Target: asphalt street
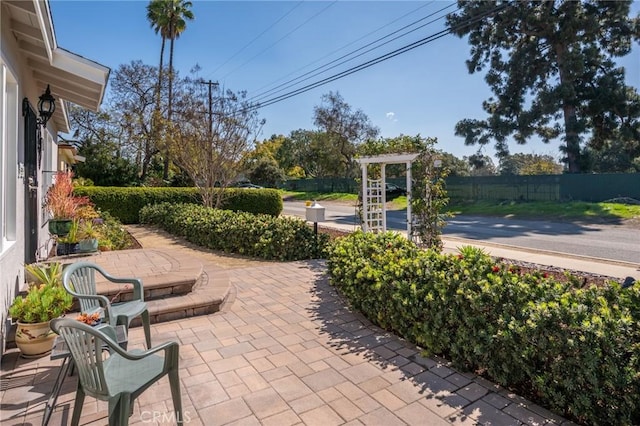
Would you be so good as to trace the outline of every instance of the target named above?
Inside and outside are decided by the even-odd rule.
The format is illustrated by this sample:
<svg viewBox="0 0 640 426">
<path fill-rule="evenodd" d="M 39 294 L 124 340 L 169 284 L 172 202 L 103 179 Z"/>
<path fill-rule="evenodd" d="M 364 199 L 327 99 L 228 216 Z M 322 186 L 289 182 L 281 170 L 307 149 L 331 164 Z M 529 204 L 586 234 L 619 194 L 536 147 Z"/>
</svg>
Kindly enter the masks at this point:
<svg viewBox="0 0 640 426">
<path fill-rule="evenodd" d="M 443 236 L 460 238 L 507 245 L 520 248 L 541 250 L 629 263 L 640 264 L 640 230 L 615 224 L 601 225 L 584 224 L 568 222 L 553 222 L 538 220 L 521 220 L 506 218 L 459 215 L 448 220 L 443 232 Z M 359 228 L 355 207 L 339 203 L 324 202 L 320 203 L 326 208 L 325 215 L 326 222 L 348 227 Z M 407 221 L 405 210 L 388 210 L 387 215 L 387 228 L 391 230 L 405 230 Z M 285 201 L 283 214 L 305 218 L 305 202 L 293 201 Z"/>
</svg>

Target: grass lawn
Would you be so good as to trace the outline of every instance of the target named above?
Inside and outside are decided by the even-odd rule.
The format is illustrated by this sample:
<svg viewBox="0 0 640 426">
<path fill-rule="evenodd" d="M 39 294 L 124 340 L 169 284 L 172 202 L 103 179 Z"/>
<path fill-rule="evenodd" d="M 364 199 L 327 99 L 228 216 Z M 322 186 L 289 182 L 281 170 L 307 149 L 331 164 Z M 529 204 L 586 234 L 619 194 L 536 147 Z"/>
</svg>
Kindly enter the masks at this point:
<svg viewBox="0 0 640 426">
<path fill-rule="evenodd" d="M 483 202 L 451 203 L 447 210 L 455 214 L 498 216 L 508 216 L 514 218 L 525 218 L 575 220 L 640 219 L 640 205 L 601 202 L 595 203 L 577 201 L 567 202 L 517 202 L 513 201 L 499 202 Z M 283 197 L 303 201 L 309 200 L 324 201 L 333 201 L 353 204 L 357 203 L 357 194 L 343 193 L 316 193 L 283 191 Z M 390 201 L 392 209 L 406 209 L 406 196 L 400 196 Z"/>
<path fill-rule="evenodd" d="M 598 219 L 627 219 L 640 218 L 640 205 L 633 205 L 601 202 L 595 203 L 577 201 L 569 202 L 510 202 L 492 203 L 486 202 L 463 203 L 451 204 L 448 209 L 451 213 L 460 214 L 500 216 L 508 216 L 516 218 L 538 218 L 583 220 Z"/>
<path fill-rule="evenodd" d="M 350 193 L 329 193 L 307 192 L 286 191 L 282 191 L 283 198 L 301 201 L 334 201 L 355 204 L 358 199 L 358 195 Z"/>
</svg>

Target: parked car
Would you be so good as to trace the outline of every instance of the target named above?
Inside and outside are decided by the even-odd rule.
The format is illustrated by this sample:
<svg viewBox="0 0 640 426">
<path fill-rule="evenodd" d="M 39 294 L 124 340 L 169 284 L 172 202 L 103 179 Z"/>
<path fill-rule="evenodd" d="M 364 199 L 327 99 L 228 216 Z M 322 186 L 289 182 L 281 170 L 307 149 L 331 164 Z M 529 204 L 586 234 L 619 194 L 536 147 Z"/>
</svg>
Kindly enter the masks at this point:
<svg viewBox="0 0 640 426">
<path fill-rule="evenodd" d="M 406 191 L 405 189 L 394 184 L 388 183 L 386 183 L 386 194 L 389 195 L 395 196 L 402 195 L 406 195 Z"/>
<path fill-rule="evenodd" d="M 234 187 L 241 188 L 260 189 L 264 188 L 263 187 L 263 186 L 253 184 L 249 182 L 241 182 L 243 183 L 239 183 Z"/>
</svg>

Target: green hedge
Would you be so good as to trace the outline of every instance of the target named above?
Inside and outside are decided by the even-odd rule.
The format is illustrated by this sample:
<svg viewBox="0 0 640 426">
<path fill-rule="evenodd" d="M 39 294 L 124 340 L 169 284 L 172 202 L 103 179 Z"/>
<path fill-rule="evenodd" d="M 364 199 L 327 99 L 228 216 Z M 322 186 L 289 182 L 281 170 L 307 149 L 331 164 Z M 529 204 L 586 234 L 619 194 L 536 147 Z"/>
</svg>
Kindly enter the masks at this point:
<svg viewBox="0 0 640 426">
<path fill-rule="evenodd" d="M 146 205 L 165 202 L 174 203 L 201 203 L 201 198 L 197 188 L 149 187 L 103 187 L 87 186 L 85 187 L 77 187 L 74 191 L 75 195 L 88 196 L 91 200 L 100 210 L 108 212 L 125 224 L 139 223 L 139 212 Z M 269 189 L 262 189 L 258 190 L 250 189 L 231 188 L 224 190 L 224 195 L 222 208 L 226 210 L 241 211 L 259 214 L 266 214 L 277 216 L 281 213 L 283 207 L 281 195 L 277 190 Z"/>
<path fill-rule="evenodd" d="M 207 208 L 201 205 L 163 203 L 144 207 L 140 213 L 141 223 L 154 224 L 173 234 L 184 237 L 189 241 L 207 248 L 272 260 L 289 261 L 321 257 L 328 243 L 328 235 L 320 234 L 316 237 L 312 228 L 301 219 L 223 210 Z"/>
<path fill-rule="evenodd" d="M 336 241 L 329 250 L 328 264 L 332 282 L 349 301 L 377 324 L 410 340 L 432 354 L 443 354 L 461 368 L 471 371 L 484 371 L 494 381 L 504 386 L 530 390 L 530 396 L 551 409 L 584 424 L 640 424 L 640 283 L 624 290 L 614 281 L 602 287 L 579 288 L 578 279 L 562 283 L 541 273 L 520 273 L 518 268 L 496 261 L 480 251 L 468 249 L 459 255 L 447 255 L 432 251 L 423 251 L 404 238 L 393 233 L 375 234 L 358 232 Z"/>
</svg>

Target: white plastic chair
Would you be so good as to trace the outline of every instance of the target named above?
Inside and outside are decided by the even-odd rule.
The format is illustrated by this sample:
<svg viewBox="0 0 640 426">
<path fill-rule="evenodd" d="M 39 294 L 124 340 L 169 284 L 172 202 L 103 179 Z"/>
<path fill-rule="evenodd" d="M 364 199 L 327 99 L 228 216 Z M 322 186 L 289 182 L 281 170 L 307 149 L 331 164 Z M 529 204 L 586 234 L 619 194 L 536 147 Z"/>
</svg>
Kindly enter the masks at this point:
<svg viewBox="0 0 640 426">
<path fill-rule="evenodd" d="M 136 317 L 141 316 L 145 335 L 146 347 L 151 349 L 150 318 L 147 305 L 144 301 L 144 292 L 142 281 L 136 278 L 120 278 L 111 276 L 97 265 L 89 262 L 77 262 L 66 267 L 63 272 L 63 285 L 68 292 L 79 300 L 81 311 L 87 314 L 91 314 L 103 309 L 108 323 L 113 326 L 124 325 L 128 331 L 129 326 Z M 95 271 L 97 271 L 110 282 L 121 284 L 131 284 L 133 291 L 133 300 L 112 304 L 107 297 L 97 293 Z"/>
</svg>

